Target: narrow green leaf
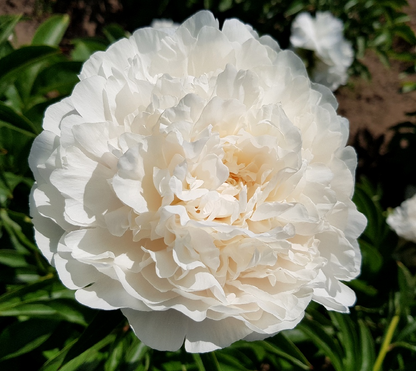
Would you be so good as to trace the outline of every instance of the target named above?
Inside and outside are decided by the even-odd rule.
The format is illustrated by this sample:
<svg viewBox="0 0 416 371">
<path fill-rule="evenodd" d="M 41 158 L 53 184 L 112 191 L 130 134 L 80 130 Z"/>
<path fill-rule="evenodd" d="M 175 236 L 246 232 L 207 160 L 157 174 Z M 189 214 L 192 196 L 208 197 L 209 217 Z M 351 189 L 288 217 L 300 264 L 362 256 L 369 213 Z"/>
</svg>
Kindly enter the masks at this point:
<svg viewBox="0 0 416 371">
<path fill-rule="evenodd" d="M 397 336 L 396 340 L 398 341 L 402 341 L 406 340 L 407 337 L 415 333 L 416 331 L 416 321 L 415 321 L 407 324 L 400 332 Z"/>
<path fill-rule="evenodd" d="M 65 356 L 64 364 L 75 358 L 96 344 L 102 339 L 106 337 L 125 319 L 119 310 L 115 310 L 113 311 L 99 311 L 93 320 L 88 326 L 78 340 Z"/>
<path fill-rule="evenodd" d="M 8 123 L 12 125 L 25 131 L 28 131 L 35 134 L 39 134 L 38 130 L 32 122 L 24 116 L 19 114 L 9 107 L 2 102 L 0 102 L 0 120 Z"/>
<path fill-rule="evenodd" d="M 23 267 L 28 266 L 28 264 L 26 260 L 24 255 L 14 250 L 6 249 L 0 249 L 0 263 L 6 265 L 10 267 Z"/>
<path fill-rule="evenodd" d="M 0 174 L 0 187 L 7 187 L 10 192 L 14 192 L 13 191 L 18 184 L 23 183 L 27 184 L 31 188 L 33 184 L 33 179 L 31 178 L 24 177 L 13 173 L 11 172 L 5 171 L 1 173 Z M 9 214 L 16 214 L 15 212 L 9 211 Z"/>
<path fill-rule="evenodd" d="M 358 37 L 357 38 L 357 53 L 356 57 L 359 59 L 360 59 L 364 58 L 366 47 L 366 41 L 365 37 L 361 36 L 360 36 Z"/>
<path fill-rule="evenodd" d="M 67 29 L 69 24 L 70 18 L 67 14 L 57 14 L 52 16 L 40 25 L 37 29 L 32 41 L 32 45 L 41 45 L 58 46 L 62 39 Z"/>
<path fill-rule="evenodd" d="M 259 348 L 258 343 L 252 347 L 253 344 L 245 342 L 239 342 L 223 350 L 216 352 L 215 354 L 222 370 L 230 371 L 233 370 L 243 371 L 248 370 L 255 369 L 256 365 L 261 361 L 257 356 L 257 352 L 252 348 Z M 264 350 L 262 354 L 267 354 Z M 208 369 L 206 364 L 204 368 Z"/>
<path fill-rule="evenodd" d="M 356 371 L 357 369 L 357 364 L 362 360 L 358 359 L 360 354 L 358 346 L 358 339 L 357 334 L 351 319 L 347 314 L 343 314 L 335 312 L 328 312 L 333 322 L 339 330 L 338 336 L 344 349 L 345 353 L 345 357 L 343 362 L 345 370 Z"/>
<path fill-rule="evenodd" d="M 40 369 L 39 371 L 55 371 L 59 369 L 62 364 L 65 357 L 68 352 L 72 347 L 77 342 L 78 338 L 69 342 L 65 347 L 52 357 L 48 359 L 45 363 Z"/>
<path fill-rule="evenodd" d="M 345 11 L 348 11 L 349 10 L 358 4 L 358 0 L 349 0 L 351 1 L 347 1 L 344 6 Z"/>
<path fill-rule="evenodd" d="M 10 42 L 8 41 L 5 42 L 0 44 L 0 59 L 13 52 L 14 50 L 14 49 Z"/>
<path fill-rule="evenodd" d="M 294 359 L 298 360 L 303 363 L 303 366 L 308 366 L 307 370 L 313 366 L 311 364 L 305 356 L 293 342 L 282 332 L 265 341 L 268 343 L 272 343 L 279 348 L 284 351 L 287 356 L 294 357 L 290 361 Z"/>
<path fill-rule="evenodd" d="M 370 286 L 365 282 L 359 279 L 355 279 L 355 280 L 348 282 L 348 286 L 352 288 L 355 291 L 360 291 L 364 293 L 369 296 L 376 296 L 378 292 L 378 290 L 372 286 Z"/>
<path fill-rule="evenodd" d="M 9 14 L 5 15 L 0 15 L 0 44 L 1 44 L 6 41 L 12 33 L 17 23 L 18 23 L 22 16 L 21 14 Z"/>
<path fill-rule="evenodd" d="M 209 352 L 211 353 L 204 353 L 200 354 L 200 357 L 203 364 L 206 370 L 213 371 L 221 371 L 221 368 L 219 363 L 214 352 Z"/>
<path fill-rule="evenodd" d="M 390 68 L 390 62 L 387 53 L 381 50 L 376 50 L 377 55 L 378 55 L 380 60 L 383 64 L 385 67 Z"/>
<path fill-rule="evenodd" d="M 382 370 L 384 360 L 387 354 L 390 349 L 391 341 L 394 335 L 394 333 L 399 323 L 400 319 L 400 312 L 397 307 L 396 313 L 392 318 L 390 322 L 386 332 L 384 335 L 383 341 L 379 352 L 374 365 L 373 371 L 378 371 Z"/>
<path fill-rule="evenodd" d="M 398 52 L 393 50 L 389 50 L 388 52 L 388 56 L 397 60 L 407 62 L 412 62 L 416 61 L 416 55 L 414 52 L 402 51 Z"/>
<path fill-rule="evenodd" d="M 299 12 L 304 9 L 304 5 L 305 6 L 302 0 L 295 0 L 297 1 L 292 1 L 288 7 L 288 8 L 285 13 L 284 16 L 287 17 L 291 16 Z"/>
<path fill-rule="evenodd" d="M 0 360 L 4 360 L 19 356 L 20 356 L 37 348 L 49 338 L 57 326 L 59 322 L 48 320 L 30 319 L 23 322 L 16 322 L 1 331 L 0 336 Z"/>
<path fill-rule="evenodd" d="M 394 348 L 399 347 L 411 350 L 412 352 L 416 352 L 416 345 L 405 342 L 398 342 L 391 344 L 391 348 Z"/>
<path fill-rule="evenodd" d="M 4 294 L 0 296 L 0 311 L 16 305 L 23 302 L 28 299 L 28 297 L 36 298 L 47 297 L 52 297 L 53 287 L 56 282 L 56 278 L 51 276 L 41 281 L 29 284 L 16 289 L 10 292 Z"/>
<path fill-rule="evenodd" d="M 373 338 L 371 333 L 363 321 L 359 319 L 358 321 L 360 337 L 360 343 L 361 359 L 361 363 L 356 370 L 361 371 L 366 371 L 371 370 L 374 365 L 376 357 L 375 352 L 375 348 Z"/>
<path fill-rule="evenodd" d="M 0 316 L 4 317 L 9 316 L 26 316 L 40 318 L 45 318 L 65 320 L 74 323 L 85 325 L 87 324 L 84 317 L 83 313 L 77 310 L 77 303 L 66 299 L 53 299 L 55 300 L 39 301 L 32 301 L 5 308 L 0 310 Z"/>
<path fill-rule="evenodd" d="M 265 341 L 260 341 L 259 343 L 263 346 L 266 351 L 273 354 L 283 358 L 289 361 L 293 364 L 304 370 L 309 370 L 311 369 L 310 364 L 303 355 L 302 355 L 301 359 L 287 353 L 286 352 L 275 345 Z M 306 360 L 306 363 L 303 362 Z"/>
<path fill-rule="evenodd" d="M 38 251 L 38 249 L 25 235 L 22 231 L 22 227 L 17 223 L 13 220 L 10 217 L 5 209 L 0 209 L 0 219 L 3 223 L 3 225 L 6 230 L 7 231 L 15 249 L 20 252 L 26 253 L 28 249 L 34 251 Z"/>
<path fill-rule="evenodd" d="M 124 333 L 116 339 L 112 344 L 110 349 L 108 353 L 109 353 L 108 357 L 104 365 L 104 371 L 117 371 L 121 369 L 122 363 L 125 357 L 125 354 L 128 343 L 127 344 L 128 339 Z"/>
<path fill-rule="evenodd" d="M 0 129 L 3 128 L 7 129 L 5 130 L 10 130 L 13 132 L 21 134 L 27 137 L 34 138 L 37 136 L 37 135 L 30 131 L 25 130 L 17 127 L 11 124 L 4 122 L 0 121 Z"/>
<path fill-rule="evenodd" d="M 81 365 L 85 367 L 87 363 L 90 369 L 94 369 L 93 365 L 97 361 L 101 361 L 106 355 L 97 352 L 106 346 L 114 342 L 116 338 L 116 334 L 109 334 L 104 338 L 96 343 L 76 357 L 68 361 L 70 362 L 64 362 L 63 366 L 58 370 L 63 371 L 73 371 L 77 370 Z"/>
<path fill-rule="evenodd" d="M 198 371 L 206 371 L 202 360 L 200 354 L 196 353 L 192 353 L 192 355 Z"/>
<path fill-rule="evenodd" d="M 383 257 L 380 253 L 373 245 L 369 243 L 364 240 L 360 240 L 360 246 L 363 258 L 363 266 L 365 266 L 365 269 L 371 272 L 378 273 L 383 264 Z"/>
<path fill-rule="evenodd" d="M 415 34 L 411 28 L 408 25 L 404 24 L 399 24 L 394 27 L 393 32 L 400 37 L 410 44 L 412 45 L 416 45 L 416 38 Z"/>
<path fill-rule="evenodd" d="M 299 329 L 309 336 L 312 342 L 314 342 L 317 347 L 322 350 L 325 355 L 330 359 L 336 371 L 345 371 L 343 365 L 342 361 L 343 357 L 343 353 L 335 339 L 327 334 L 323 329 L 320 324 L 308 317 L 307 315 L 303 320 L 297 327 Z"/>
<path fill-rule="evenodd" d="M 132 343 L 126 353 L 125 358 L 125 371 L 136 371 L 138 364 L 142 363 L 146 357 L 152 350 L 138 339 L 132 331 L 129 331 L 129 336 L 133 339 Z"/>
</svg>

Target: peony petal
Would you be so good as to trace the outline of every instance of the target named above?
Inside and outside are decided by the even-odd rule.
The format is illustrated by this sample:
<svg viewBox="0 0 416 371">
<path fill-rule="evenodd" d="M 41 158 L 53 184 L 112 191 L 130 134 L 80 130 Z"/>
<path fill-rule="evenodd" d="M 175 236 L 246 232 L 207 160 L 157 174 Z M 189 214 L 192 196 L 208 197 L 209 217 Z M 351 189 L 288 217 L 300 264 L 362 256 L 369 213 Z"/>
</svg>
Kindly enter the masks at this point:
<svg viewBox="0 0 416 371">
<path fill-rule="evenodd" d="M 188 329 L 185 342 L 185 348 L 188 352 L 195 353 L 202 353 L 214 351 L 214 350 L 226 347 L 238 340 L 248 336 L 252 331 L 244 325 L 243 321 L 233 318 L 228 318 L 221 321 L 215 321 L 207 319 L 201 322 L 188 322 Z"/>
<path fill-rule="evenodd" d="M 74 90 L 71 97 L 71 100 L 78 113 L 88 122 L 94 123 L 95 122 L 102 122 L 106 121 L 103 99 L 103 92 L 106 82 L 105 78 L 98 76 L 93 76 L 83 80 L 75 86 Z"/>
<path fill-rule="evenodd" d="M 127 318 L 136 336 L 149 346 L 160 351 L 176 351 L 182 346 L 188 328 L 189 320 L 187 317 L 175 310 L 169 310 L 161 312 L 144 312 L 126 308 L 121 311 Z"/>
</svg>

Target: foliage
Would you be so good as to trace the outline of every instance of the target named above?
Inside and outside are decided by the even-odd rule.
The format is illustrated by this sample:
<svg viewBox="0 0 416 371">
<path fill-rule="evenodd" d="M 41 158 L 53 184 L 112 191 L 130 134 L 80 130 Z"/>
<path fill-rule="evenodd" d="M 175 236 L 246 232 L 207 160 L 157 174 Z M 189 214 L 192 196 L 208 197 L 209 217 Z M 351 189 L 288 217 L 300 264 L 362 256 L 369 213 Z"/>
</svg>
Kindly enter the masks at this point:
<svg viewBox="0 0 416 371">
<path fill-rule="evenodd" d="M 47 264 L 35 245 L 27 203 L 33 179 L 27 164 L 27 159 L 33 139 L 41 130 L 43 113 L 49 105 L 71 93 L 82 64 L 95 50 L 102 50 L 126 33 L 121 27 L 113 24 L 103 28 L 105 38 L 80 38 L 71 40 L 71 50 L 61 49 L 60 44 L 69 23 L 68 15 L 54 15 L 38 28 L 31 45 L 15 48 L 9 39 L 21 16 L 0 16 L 0 327 L 0 370 L 23 370 L 28 363 L 35 370 L 144 370 L 163 371 L 186 370 L 315 370 L 332 369 L 337 371 L 396 370 L 416 369 L 416 286 L 415 265 L 404 256 L 403 251 L 415 253 L 415 246 L 401 242 L 385 223 L 387 205 L 394 205 L 388 195 L 398 194 L 396 204 L 403 199 L 405 185 L 416 185 L 414 163 L 406 159 L 414 157 L 416 126 L 410 122 L 397 125 L 387 154 L 380 160 L 381 164 L 398 169 L 396 174 L 406 174 L 401 183 L 393 182 L 391 172 L 378 177 L 368 171 L 368 178 L 360 177 L 353 200 L 368 219 L 368 226 L 360 240 L 363 257 L 363 275 L 349 284 L 358 294 L 357 305 L 350 314 L 330 313 L 313 304 L 308 309 L 304 320 L 296 329 L 281 333 L 269 339 L 252 343 L 238 342 L 228 348 L 208 354 L 188 354 L 184 352 L 157 352 L 142 344 L 132 332 L 119 311 L 97 311 L 77 304 L 73 293 L 61 284 L 54 269 Z M 345 21 L 347 37 L 353 41 L 359 58 L 367 48 L 375 49 L 383 59 L 412 57 L 390 51 L 396 36 L 412 45 L 416 42 L 406 23 L 407 17 L 400 11 L 407 1 L 387 0 L 352 0 L 347 2 L 323 0 L 273 1 L 205 0 L 203 5 L 214 10 L 221 19 L 234 16 L 252 24 L 263 33 L 280 34 L 283 47 L 288 39 L 288 27 L 293 16 L 300 11 L 330 10 Z M 166 17 L 180 21 L 201 6 L 197 0 L 187 0 L 184 6 L 178 6 L 178 2 L 155 1 L 152 9 L 145 9 L 137 18 L 137 22 L 148 25 L 153 17 Z M 126 12 L 137 2 L 123 0 Z M 130 27 L 136 27 L 132 19 L 127 18 Z"/>
<path fill-rule="evenodd" d="M 149 25 L 154 18 L 167 18 L 180 23 L 196 11 L 202 8 L 210 9 L 220 21 L 234 17 L 252 25 L 261 34 L 268 34 L 275 38 L 283 48 L 287 48 L 289 43 L 290 26 L 297 13 L 304 11 L 313 13 L 317 11 L 328 11 L 344 21 L 346 38 L 352 42 L 355 52 L 356 59 L 351 72 L 366 77 L 370 77 L 369 72 L 361 60 L 368 49 L 375 51 L 383 63 L 388 67 L 390 58 L 411 62 L 415 60 L 415 54 L 395 47 L 398 43 L 416 46 L 416 38 L 408 23 L 411 19 L 401 10 L 408 5 L 407 0 L 296 0 L 292 1 L 280 0 L 175 0 L 154 0 L 152 7 L 144 6 L 140 7 L 141 11 L 137 14 L 137 0 L 121 0 L 124 11 L 122 20 L 130 31 L 140 27 Z"/>
</svg>

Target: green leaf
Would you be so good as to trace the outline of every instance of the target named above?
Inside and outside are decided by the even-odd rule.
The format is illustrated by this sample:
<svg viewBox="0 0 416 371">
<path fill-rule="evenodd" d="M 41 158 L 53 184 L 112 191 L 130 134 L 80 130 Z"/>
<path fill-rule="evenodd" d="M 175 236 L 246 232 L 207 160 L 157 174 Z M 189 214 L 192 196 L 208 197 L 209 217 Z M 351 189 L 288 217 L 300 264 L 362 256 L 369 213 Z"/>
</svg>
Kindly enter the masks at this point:
<svg viewBox="0 0 416 371">
<path fill-rule="evenodd" d="M 357 53 L 356 57 L 359 59 L 360 59 L 364 58 L 366 47 L 366 41 L 365 37 L 361 36 L 360 36 L 358 37 L 357 38 Z"/>
<path fill-rule="evenodd" d="M 410 316 L 410 307 L 412 303 L 415 296 L 415 289 L 416 283 L 415 278 L 406 266 L 402 263 L 398 261 L 397 263 L 398 267 L 398 280 L 400 292 L 399 301 L 400 299 L 400 307 L 402 311 L 407 312 Z"/>
<path fill-rule="evenodd" d="M 109 355 L 105 363 L 104 368 L 105 371 L 116 371 L 120 370 L 122 362 L 123 362 L 128 339 L 123 332 L 122 336 L 119 336 L 113 343 L 109 351 Z"/>
<path fill-rule="evenodd" d="M 363 257 L 363 265 L 370 271 L 374 273 L 376 273 L 379 271 L 383 264 L 383 257 L 375 247 L 367 242 L 363 240 L 360 240 L 360 246 Z"/>
<path fill-rule="evenodd" d="M 72 42 L 75 46 L 71 54 L 72 59 L 75 61 L 79 61 L 83 62 L 87 60 L 94 52 L 99 51 L 105 51 L 109 44 L 100 39 L 96 38 L 80 38 L 78 39 L 73 39 Z"/>
<path fill-rule="evenodd" d="M 353 7 L 357 5 L 359 1 L 357 0 L 351 0 L 347 2 L 346 2 L 344 6 L 345 11 L 347 11 L 351 9 Z"/>
<path fill-rule="evenodd" d="M 221 0 L 218 8 L 220 12 L 224 12 L 232 8 L 233 4 L 233 0 Z"/>
<path fill-rule="evenodd" d="M 360 211 L 368 218 L 368 224 L 362 236 L 368 238 L 369 242 L 377 249 L 380 245 L 389 230 L 383 215 L 383 210 L 380 206 L 379 201 L 380 198 L 378 190 L 374 189 L 370 182 L 364 177 L 360 179 L 361 183 L 357 183 L 353 199 L 359 211 Z"/>
<path fill-rule="evenodd" d="M 402 92 L 405 93 L 407 93 L 416 90 L 416 83 L 414 82 L 406 82 L 402 83 Z"/>
<path fill-rule="evenodd" d="M 2 171 L 0 174 L 0 206 L 5 206 L 7 200 L 13 198 L 13 192 L 16 186 L 22 182 L 26 183 L 30 188 L 33 183 L 32 179 L 20 176 L 8 171 Z"/>
<path fill-rule="evenodd" d="M 343 314 L 335 312 L 328 312 L 333 322 L 339 330 L 338 335 L 343 346 L 345 353 L 345 357 L 343 363 L 345 370 L 356 371 L 357 369 L 357 363 L 361 361 L 358 356 L 360 355 L 360 350 L 358 346 L 358 339 L 357 334 L 351 319 L 347 314 Z"/>
<path fill-rule="evenodd" d="M 193 359 L 197 367 L 197 370 L 200 371 L 206 371 L 202 360 L 200 354 L 196 353 L 192 353 Z"/>
<path fill-rule="evenodd" d="M 204 353 L 200 354 L 200 357 L 203 364 L 206 370 L 213 371 L 221 371 L 221 368 L 219 363 L 214 352 L 209 352 L 211 353 Z"/>
<path fill-rule="evenodd" d="M 292 1 L 288 7 L 289 8 L 285 11 L 284 16 L 287 17 L 291 16 L 303 10 L 304 8 L 304 4 L 302 0 L 295 0 L 297 1 Z"/>
<path fill-rule="evenodd" d="M 37 77 L 32 88 L 32 95 L 43 95 L 53 91 L 57 91 L 62 95 L 67 95 L 71 93 L 75 85 L 79 80 L 78 75 L 82 66 L 82 62 L 67 61 L 56 63 L 42 70 Z"/>
<path fill-rule="evenodd" d="M 37 63 L 45 60 L 58 53 L 58 50 L 49 46 L 27 46 L 14 51 L 11 53 L 0 59 L 0 95 L 4 92 L 7 87 L 7 84 L 15 79 L 24 71 Z"/>
<path fill-rule="evenodd" d="M 0 18 L 0 44 L 1 44 L 8 40 L 8 38 L 12 33 L 17 23 L 18 23 L 22 16 L 21 14 L 15 14 L 11 15 L 1 15 Z"/>
<path fill-rule="evenodd" d="M 63 96 L 59 96 L 57 97 L 52 99 L 48 99 L 47 101 L 33 105 L 31 108 L 26 111 L 24 111 L 24 116 L 31 120 L 31 122 L 39 129 L 37 130 L 42 130 L 42 126 L 44 115 L 46 110 L 50 105 L 55 103 L 61 100 Z"/>
<path fill-rule="evenodd" d="M 0 209 L 0 221 L 2 221 L 4 227 L 7 232 L 12 243 L 14 248 L 18 251 L 22 253 L 27 253 L 28 249 L 34 251 L 38 251 L 37 247 L 28 239 L 22 231 L 21 226 L 13 220 L 10 217 L 5 209 Z"/>
<path fill-rule="evenodd" d="M 411 28 L 408 25 L 404 24 L 399 24 L 401 25 L 396 25 L 393 30 L 395 33 L 397 35 L 403 39 L 407 42 L 412 45 L 416 45 L 416 38 L 415 34 Z"/>
<path fill-rule="evenodd" d="M 30 319 L 22 322 L 16 322 L 1 331 L 0 336 L 0 359 L 1 361 L 22 355 L 35 349 L 45 342 L 52 334 L 59 322 L 57 321 L 34 319 Z"/>
<path fill-rule="evenodd" d="M 86 367 L 86 369 L 93 369 L 105 358 L 105 354 L 98 352 L 103 348 L 112 343 L 113 343 L 116 338 L 116 334 L 110 334 L 79 355 L 63 365 L 59 370 L 62 371 L 73 371 L 78 370 L 80 366 Z"/>
<path fill-rule="evenodd" d="M 371 370 L 374 365 L 376 359 L 374 342 L 371 333 L 363 321 L 359 319 L 358 321 L 360 338 L 361 363 L 358 365 L 357 370 L 360 371 L 364 371 Z"/>
<path fill-rule="evenodd" d="M 395 342 L 397 343 L 392 343 L 390 347 L 392 348 L 396 348 L 399 347 L 407 349 L 413 351 L 411 352 L 416 352 L 416 345 L 407 343 L 405 342 Z"/>
<path fill-rule="evenodd" d="M 32 45 L 41 45 L 58 46 L 62 39 L 68 27 L 70 21 L 70 17 L 66 14 L 58 14 L 52 16 L 40 25 L 37 29 L 32 41 Z"/>
<path fill-rule="evenodd" d="M 364 293 L 369 296 L 375 296 L 378 294 L 378 290 L 372 286 L 369 285 L 365 282 L 359 279 L 355 279 L 355 280 L 348 282 L 348 286 L 352 288 L 355 291 L 360 291 Z"/>
<path fill-rule="evenodd" d="M 261 349 L 263 355 L 267 353 L 263 349 L 259 344 L 255 344 L 244 342 L 238 342 L 223 350 L 215 352 L 218 362 L 222 370 L 227 371 L 236 370 L 241 371 L 239 370 L 245 371 L 246 370 L 255 369 L 256 365 L 260 362 L 257 349 Z M 208 366 L 206 364 L 204 369 L 209 370 Z"/>
<path fill-rule="evenodd" d="M 126 33 L 124 29 L 119 25 L 114 23 L 107 25 L 103 28 L 103 32 L 106 37 L 110 43 L 114 43 L 118 40 L 126 37 Z"/>
<path fill-rule="evenodd" d="M 412 62 L 416 61 L 416 54 L 412 52 L 402 51 L 398 52 L 393 50 L 389 50 L 391 51 L 388 51 L 388 56 L 397 60 L 407 62 Z"/>
<path fill-rule="evenodd" d="M 78 303 L 67 299 L 53 299 L 55 300 L 39 301 L 32 301 L 28 303 L 19 304 L 8 308 L 0 309 L 0 316 L 4 317 L 9 316 L 26 316 L 40 318 L 45 318 L 65 320 L 74 323 L 80 324 L 85 326 L 87 324 L 84 317 L 83 313 L 77 310 Z"/>
<path fill-rule="evenodd" d="M 38 300 L 43 298 L 48 299 L 55 297 L 54 293 L 61 291 L 68 291 L 68 289 L 64 288 L 60 282 L 58 282 L 56 277 L 51 276 L 40 281 L 29 284 L 15 289 L 0 296 L 0 311 L 28 301 L 29 300 Z"/>
<path fill-rule="evenodd" d="M 388 58 L 388 56 L 386 52 L 381 50 L 376 50 L 377 55 L 378 55 L 380 60 L 383 64 L 385 67 L 389 68 L 390 66 L 390 62 Z"/>
<path fill-rule="evenodd" d="M 343 357 L 343 353 L 336 341 L 336 339 L 328 335 L 319 323 L 310 318 L 310 316 L 306 315 L 301 323 L 296 327 L 304 332 L 317 347 L 322 350 L 325 355 L 330 359 L 336 371 L 345 371 L 342 361 Z"/>
<path fill-rule="evenodd" d="M 125 359 L 126 366 L 124 371 L 132 371 L 137 369 L 138 364 L 142 363 L 152 350 L 138 339 L 132 331 L 129 331 L 129 335 L 132 339 L 132 343 L 129 348 L 126 352 Z M 200 371 L 205 371 L 204 369 Z"/>
<path fill-rule="evenodd" d="M 32 133 L 36 135 L 40 133 L 32 122 L 24 116 L 19 114 L 9 107 L 0 101 L 0 121 L 8 123 L 14 127 L 23 130 L 23 131 Z"/>
<path fill-rule="evenodd" d="M 297 356 L 293 356 L 274 344 L 265 341 L 261 341 L 259 342 L 268 353 L 271 353 L 280 357 L 284 358 L 289 361 L 293 364 L 305 370 L 310 370 L 310 364 L 304 356 L 302 355 L 297 354 Z"/>
<path fill-rule="evenodd" d="M 397 336 L 396 340 L 398 341 L 402 341 L 406 340 L 406 338 L 416 333 L 416 321 L 414 321 L 409 323 L 400 331 L 400 332 Z"/>
<path fill-rule="evenodd" d="M 84 352 L 100 342 L 100 340 L 106 337 L 125 319 L 119 310 L 113 311 L 99 311 L 93 320 L 85 330 L 76 343 L 69 350 L 63 361 L 64 364 L 77 357 Z"/>
<path fill-rule="evenodd" d="M 313 366 L 311 364 L 305 356 L 299 349 L 285 334 L 286 333 L 281 332 L 266 341 L 266 343 L 273 343 L 274 347 L 273 353 L 277 347 L 283 351 L 286 356 L 283 357 L 287 358 L 290 362 L 294 363 L 294 360 L 299 361 L 299 364 L 297 361 L 295 364 L 302 368 L 303 367 L 307 367 L 304 369 L 309 369 Z"/>
<path fill-rule="evenodd" d="M 26 260 L 24 255 L 14 250 L 6 249 L 0 249 L 0 263 L 6 265 L 10 267 L 23 267 L 28 266 L 28 264 Z"/>
</svg>

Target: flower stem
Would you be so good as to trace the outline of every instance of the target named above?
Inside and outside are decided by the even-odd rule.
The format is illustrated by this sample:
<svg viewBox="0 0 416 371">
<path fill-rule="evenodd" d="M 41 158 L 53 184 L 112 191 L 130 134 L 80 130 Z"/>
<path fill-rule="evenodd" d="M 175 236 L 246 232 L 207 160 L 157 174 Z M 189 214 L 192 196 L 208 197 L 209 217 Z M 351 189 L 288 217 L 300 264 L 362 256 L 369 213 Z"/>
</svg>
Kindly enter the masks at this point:
<svg viewBox="0 0 416 371">
<path fill-rule="evenodd" d="M 396 313 L 393 317 L 390 323 L 386 334 L 379 353 L 373 368 L 373 371 L 377 371 L 381 370 L 382 364 L 386 355 L 389 350 L 390 345 L 393 335 L 398 324 L 399 323 L 400 315 L 399 311 L 396 311 Z"/>
</svg>

